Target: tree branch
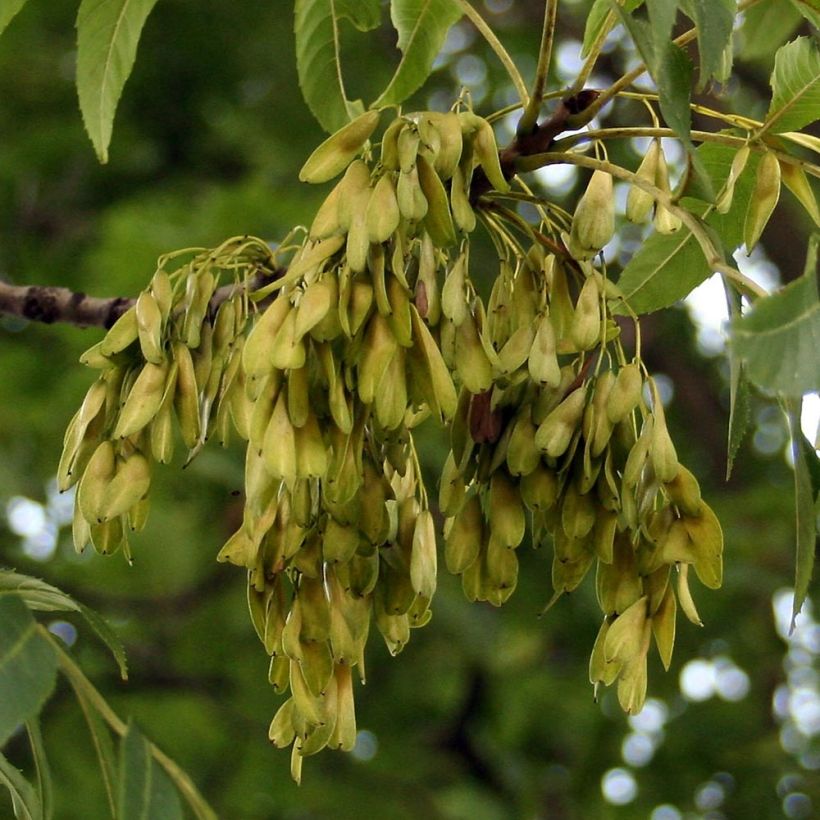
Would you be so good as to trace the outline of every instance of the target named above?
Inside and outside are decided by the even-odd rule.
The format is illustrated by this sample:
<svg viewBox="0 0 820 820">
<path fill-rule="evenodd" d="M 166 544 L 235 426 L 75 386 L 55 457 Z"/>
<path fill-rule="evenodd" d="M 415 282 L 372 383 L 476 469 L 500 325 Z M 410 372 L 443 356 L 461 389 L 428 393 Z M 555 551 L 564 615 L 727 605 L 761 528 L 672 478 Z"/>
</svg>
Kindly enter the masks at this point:
<svg viewBox="0 0 820 820">
<path fill-rule="evenodd" d="M 48 324 L 59 322 L 70 323 L 81 327 L 96 326 L 110 328 L 116 321 L 136 300 L 124 297 L 115 297 L 106 299 L 89 296 L 81 292 L 76 292 L 64 287 L 13 285 L 0 281 L 0 313 Z"/>
</svg>

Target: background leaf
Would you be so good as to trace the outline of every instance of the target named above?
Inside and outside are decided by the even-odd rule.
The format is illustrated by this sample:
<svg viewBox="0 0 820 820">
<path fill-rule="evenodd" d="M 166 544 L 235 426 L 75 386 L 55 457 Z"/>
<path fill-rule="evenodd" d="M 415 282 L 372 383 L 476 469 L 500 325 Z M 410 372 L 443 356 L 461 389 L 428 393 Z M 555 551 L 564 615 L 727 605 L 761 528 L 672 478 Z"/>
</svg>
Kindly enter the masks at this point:
<svg viewBox="0 0 820 820">
<path fill-rule="evenodd" d="M 299 84 L 308 107 L 325 130 L 333 134 L 353 117 L 354 110 L 346 94 L 341 68 L 341 47 L 339 35 L 340 7 L 350 8 L 350 4 L 339 4 L 333 0 L 297 0 L 295 7 L 294 29 L 296 41 L 296 55 Z"/>
<path fill-rule="evenodd" d="M 84 123 L 100 161 L 106 164 L 116 109 L 124 86 L 133 68 L 139 38 L 148 15 L 154 7 L 156 0 L 83 0 L 77 16 L 77 86 Z"/>
<path fill-rule="evenodd" d="M 40 611 L 74 611 L 80 613 L 109 649 L 117 662 L 122 680 L 127 680 L 127 661 L 124 648 L 116 634 L 104 619 L 92 609 L 76 601 L 72 597 L 53 586 L 37 578 L 3 570 L 0 574 L 0 597 L 4 594 L 14 594 L 19 596 L 30 609 Z"/>
<path fill-rule="evenodd" d="M 610 0 L 595 0 L 586 20 L 583 43 L 580 57 L 584 58 L 588 55 L 592 44 L 599 34 L 611 10 Z M 623 4 L 627 12 L 631 11 L 643 4 L 644 0 L 626 0 Z"/>
<path fill-rule="evenodd" d="M 25 4 L 27 0 L 4 0 L 0 6 L 0 33 L 1 35 L 12 19 L 22 8 Z"/>
<path fill-rule="evenodd" d="M 742 46 L 741 54 L 744 59 L 766 59 L 770 62 L 771 56 L 792 34 L 801 22 L 800 12 L 787 0 L 763 0 L 744 12 L 743 22 L 740 29 Z"/>
<path fill-rule="evenodd" d="M 162 770 L 154 764 L 148 742 L 134 725 L 129 723 L 128 730 L 121 740 L 120 749 L 118 810 L 118 820 L 183 820 L 183 815 L 178 795 L 171 782 Z"/>
<path fill-rule="evenodd" d="M 807 596 L 813 572 L 817 542 L 817 517 L 820 512 L 820 463 L 815 449 L 806 440 L 802 433 L 800 421 L 802 402 L 798 401 L 789 405 L 788 419 L 792 438 L 796 508 L 796 550 L 795 587 L 792 616 L 792 628 Z"/>
<path fill-rule="evenodd" d="M 47 757 L 43 740 L 39 719 L 33 718 L 25 722 L 32 755 L 34 760 L 37 778 L 37 793 L 44 817 L 49 818 L 53 817 L 53 785 L 50 766 Z"/>
<path fill-rule="evenodd" d="M 37 623 L 24 603 L 16 597 L 2 596 L 0 600 L 0 747 L 4 744 L 19 725 L 38 712 L 54 688 L 57 665 L 53 649 L 39 632 Z"/>
<path fill-rule="evenodd" d="M 342 17 L 346 17 L 359 31 L 369 31 L 378 27 L 381 22 L 381 0 L 336 0 L 337 13 Z"/>
<path fill-rule="evenodd" d="M 820 49 L 812 37 L 800 37 L 780 48 L 775 57 L 775 65 L 771 80 L 773 95 L 768 113 L 762 130 L 772 130 L 779 133 L 800 129 L 820 118 Z"/>
<path fill-rule="evenodd" d="M 820 29 L 820 2 L 817 0 L 790 0 L 793 6 L 808 20 L 816 27 Z"/>
<path fill-rule="evenodd" d="M 733 323 L 731 340 L 735 353 L 745 361 L 747 373 L 751 381 L 766 393 L 797 397 L 820 389 L 820 307 L 816 274 L 817 242 L 813 241 L 806 273 L 777 292 L 756 301 L 750 313 Z"/>
<path fill-rule="evenodd" d="M 710 78 L 715 77 L 722 80 L 723 56 L 727 46 L 731 41 L 737 9 L 737 0 L 690 0 L 686 7 L 698 30 L 698 49 L 700 69 L 698 87 L 703 88 Z"/>
<path fill-rule="evenodd" d="M 440 50 L 452 25 L 461 17 L 461 9 L 454 0 L 394 0 L 391 4 L 391 18 L 398 35 L 398 47 L 402 54 L 401 61 L 387 87 L 373 104 L 374 107 L 400 103 L 420 87 L 429 76 L 433 62 Z"/>
<path fill-rule="evenodd" d="M 21 772 L 10 763 L 5 756 L 0 753 L 0 783 L 7 788 L 11 796 L 16 819 L 21 820 L 40 820 L 44 817 L 41 804 L 34 788 L 24 777 Z"/>
</svg>

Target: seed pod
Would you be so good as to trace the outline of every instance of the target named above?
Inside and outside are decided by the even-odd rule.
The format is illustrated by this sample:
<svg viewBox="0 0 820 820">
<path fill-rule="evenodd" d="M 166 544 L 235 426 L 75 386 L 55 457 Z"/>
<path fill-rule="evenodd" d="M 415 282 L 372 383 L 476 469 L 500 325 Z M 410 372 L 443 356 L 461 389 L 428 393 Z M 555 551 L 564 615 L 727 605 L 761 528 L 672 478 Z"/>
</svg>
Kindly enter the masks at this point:
<svg viewBox="0 0 820 820">
<path fill-rule="evenodd" d="M 462 383 L 467 390 L 474 394 L 481 393 L 489 389 L 493 382 L 493 369 L 482 344 L 474 317 L 468 314 L 464 321 L 457 327 L 455 339 L 456 370 Z"/>
<path fill-rule="evenodd" d="M 301 182 L 316 183 L 326 182 L 341 173 L 351 162 L 378 125 L 381 112 L 370 110 L 359 116 L 336 132 L 315 149 L 300 170 L 299 177 Z"/>
<path fill-rule="evenodd" d="M 410 223 L 420 222 L 425 217 L 428 207 L 427 200 L 421 188 L 417 167 L 413 166 L 408 172 L 402 171 L 399 175 L 397 186 L 397 199 L 401 216 Z"/>
<path fill-rule="evenodd" d="M 652 428 L 652 437 L 650 445 L 650 454 L 655 473 L 659 481 L 664 482 L 672 481 L 678 474 L 679 464 L 675 448 L 667 429 L 664 410 L 657 387 L 654 380 L 650 379 L 650 387 L 653 399 L 653 412 L 654 420 Z"/>
<path fill-rule="evenodd" d="M 407 406 L 408 398 L 405 365 L 406 354 L 403 348 L 397 346 L 393 355 L 377 384 L 374 397 L 374 408 L 376 417 L 380 425 L 386 430 L 394 430 L 403 423 Z"/>
<path fill-rule="evenodd" d="M 164 358 L 164 353 L 162 347 L 162 339 L 163 317 L 155 298 L 150 291 L 142 291 L 136 301 L 136 315 L 140 345 L 143 356 L 146 360 L 154 364 L 161 364 Z"/>
<path fill-rule="evenodd" d="M 556 353 L 556 340 L 555 331 L 549 314 L 544 313 L 538 321 L 536 332 L 528 358 L 528 370 L 533 381 L 551 387 L 557 387 L 561 379 L 560 369 Z"/>
<path fill-rule="evenodd" d="M 446 276 L 442 292 L 441 302 L 442 312 L 457 327 L 466 319 L 468 312 L 466 285 L 468 259 L 466 250 L 459 255 Z"/>
<path fill-rule="evenodd" d="M 609 242 L 614 233 L 614 198 L 612 176 L 597 169 L 593 174 L 584 194 L 576 207 L 571 226 L 569 251 L 573 258 L 581 260 L 592 258 Z"/>
<path fill-rule="evenodd" d="M 673 233 L 680 229 L 682 223 L 680 218 L 672 213 L 668 208 L 658 203 L 656 207 L 654 218 L 654 226 L 657 232 L 663 234 L 668 234 Z M 665 193 L 671 194 L 671 189 L 669 181 L 668 168 L 663 150 L 659 152 L 656 182 L 656 186 Z"/>
<path fill-rule="evenodd" d="M 639 365 L 635 363 L 630 363 L 621 368 L 617 374 L 607 400 L 606 413 L 609 420 L 613 425 L 617 424 L 627 417 L 640 404 L 643 382 Z"/>
<path fill-rule="evenodd" d="M 626 205 L 626 216 L 632 223 L 644 223 L 648 218 L 655 201 L 651 193 L 644 190 L 633 183 L 630 187 Z M 636 172 L 637 178 L 654 186 L 656 181 L 658 160 L 660 152 L 660 141 L 652 140 L 648 149 Z"/>
<path fill-rule="evenodd" d="M 526 406 L 519 413 L 512 426 L 507 449 L 506 459 L 509 470 L 512 475 L 525 476 L 533 472 L 541 462 L 541 456 L 535 445 L 535 433 L 537 428 L 532 421 L 530 407 Z"/>
<path fill-rule="evenodd" d="M 295 310 L 294 339 L 300 340 L 325 318 L 334 303 L 334 297 L 338 295 L 334 276 L 329 276 L 323 279 L 312 282 L 304 291 Z"/>
<path fill-rule="evenodd" d="M 339 182 L 331 191 L 317 211 L 312 222 L 308 235 L 311 240 L 322 240 L 338 234 L 343 230 L 339 220 L 339 201 L 343 188 L 343 182 Z"/>
<path fill-rule="evenodd" d="M 424 221 L 424 227 L 438 247 L 445 247 L 455 242 L 455 232 L 446 191 L 439 177 L 432 166 L 423 156 L 419 156 L 417 163 L 418 180 L 428 206 Z"/>
<path fill-rule="evenodd" d="M 659 654 L 665 670 L 669 670 L 674 646 L 676 622 L 676 612 L 677 606 L 675 596 L 671 585 L 667 585 L 666 590 L 660 605 L 652 618 L 652 629 Z"/>
<path fill-rule="evenodd" d="M 467 153 L 467 162 L 464 156 L 454 171 L 451 181 L 450 196 L 453 217 L 456 225 L 466 233 L 472 232 L 476 225 L 476 216 L 469 199 L 469 192 L 472 176 L 472 152 Z"/>
<path fill-rule="evenodd" d="M 251 381 L 260 379 L 270 373 L 274 368 L 271 359 L 276 337 L 285 319 L 291 311 L 290 301 L 285 293 L 280 293 L 273 302 L 256 321 L 248 334 L 242 350 L 242 364 L 246 375 Z"/>
<path fill-rule="evenodd" d="M 703 623 L 698 613 L 689 588 L 688 577 L 689 563 L 678 564 L 678 586 L 677 590 L 678 598 L 682 610 L 690 622 L 698 626 L 703 626 Z"/>
<path fill-rule="evenodd" d="M 295 735 L 295 730 L 293 724 L 293 698 L 288 698 L 278 709 L 270 725 L 268 735 L 270 742 L 277 748 L 284 748 L 290 745 L 294 741 Z"/>
<path fill-rule="evenodd" d="M 569 329 L 569 336 L 575 346 L 579 350 L 588 350 L 595 346 L 600 340 L 601 317 L 600 312 L 600 293 L 597 283 L 593 277 L 589 276 L 585 281 L 578 298 L 572 320 Z"/>
<path fill-rule="evenodd" d="M 498 354 L 501 373 L 510 375 L 527 362 L 531 350 L 534 344 L 536 329 L 533 323 L 527 323 L 518 327 L 507 340 Z"/>
<path fill-rule="evenodd" d="M 586 386 L 581 386 L 568 395 L 557 407 L 551 411 L 539 426 L 535 438 L 537 448 L 552 458 L 558 458 L 565 453 L 581 420 L 586 402 Z"/>
<path fill-rule="evenodd" d="M 781 162 L 780 166 L 782 182 L 797 198 L 814 221 L 815 225 L 820 226 L 820 212 L 815 194 L 802 167 L 786 162 Z"/>
<path fill-rule="evenodd" d="M 336 664 L 334 671 L 337 694 L 337 714 L 333 732 L 328 743 L 329 748 L 351 751 L 355 746 L 357 734 L 351 668 L 346 664 Z"/>
<path fill-rule="evenodd" d="M 488 180 L 495 190 L 504 193 L 510 190 L 510 185 L 504 175 L 500 164 L 498 148 L 492 127 L 487 120 L 465 112 L 461 116 L 468 117 L 475 130 L 472 142 L 475 156 L 485 173 Z"/>
<path fill-rule="evenodd" d="M 186 283 L 185 306 L 182 335 L 186 345 L 192 349 L 198 348 L 200 344 L 201 328 L 209 308 L 209 304 L 216 285 L 216 279 L 213 273 L 207 270 L 196 274 L 194 273 L 189 274 Z"/>
<path fill-rule="evenodd" d="M 151 469 L 148 460 L 140 452 L 135 452 L 126 459 L 119 461 L 109 482 L 97 511 L 99 520 L 104 521 L 115 518 L 126 513 L 147 495 L 150 487 L 151 475 Z"/>
<path fill-rule="evenodd" d="M 401 216 L 398 204 L 395 185 L 391 174 L 385 173 L 379 179 L 368 202 L 366 216 L 366 223 L 369 241 L 376 244 L 386 242 L 398 227 Z"/>
<path fill-rule="evenodd" d="M 154 417 L 162 402 L 169 366 L 166 360 L 163 364 L 157 365 L 146 362 L 135 380 L 121 409 L 114 432 L 114 438 L 126 438 L 143 429 Z"/>
<path fill-rule="evenodd" d="M 421 510 L 416 518 L 413 534 L 410 567 L 410 576 L 413 589 L 420 595 L 429 600 L 433 597 L 436 587 L 437 560 L 435 530 L 432 515 L 428 510 Z"/>
<path fill-rule="evenodd" d="M 328 466 L 328 457 L 323 438 L 317 419 L 312 410 L 308 409 L 304 424 L 300 427 L 294 426 L 294 438 L 297 458 L 296 463 L 296 473 L 299 478 L 321 478 L 326 474 Z M 287 397 L 290 398 L 290 390 Z"/>
<path fill-rule="evenodd" d="M 767 151 L 761 158 L 757 168 L 755 187 L 747 208 L 744 226 L 744 241 L 747 255 L 750 255 L 758 241 L 779 199 L 781 183 L 781 174 L 779 161 L 772 152 Z"/>
<path fill-rule="evenodd" d="M 92 455 L 79 483 L 76 499 L 76 504 L 86 521 L 90 524 L 94 524 L 103 520 L 103 512 L 105 505 L 108 486 L 114 475 L 116 466 L 114 445 L 111 441 L 106 439 L 99 444 Z"/>
<path fill-rule="evenodd" d="M 181 342 L 174 342 L 173 347 L 174 360 L 177 366 L 177 376 L 173 402 L 184 443 L 189 449 L 193 449 L 199 441 L 201 433 L 199 396 L 194 367 L 189 348 Z"/>
<path fill-rule="evenodd" d="M 446 516 L 453 516 L 462 508 L 465 498 L 466 486 L 463 478 L 456 465 L 452 451 L 449 451 L 441 474 L 438 502 L 440 511 Z"/>
<path fill-rule="evenodd" d="M 265 433 L 262 448 L 266 468 L 272 477 L 291 482 L 297 475 L 296 459 L 296 445 L 293 427 L 289 419 L 285 397 L 281 392 L 277 399 Z"/>
<path fill-rule="evenodd" d="M 449 527 L 445 534 L 445 560 L 448 571 L 454 574 L 464 573 L 479 558 L 481 546 L 484 540 L 484 523 L 479 496 L 475 494 L 468 498 L 461 510 L 448 523 Z"/>
<path fill-rule="evenodd" d="M 131 307 L 117 319 L 99 344 L 99 353 L 105 357 L 109 357 L 125 349 L 138 339 L 139 333 L 135 306 Z M 82 361 L 90 351 L 88 351 L 81 357 Z"/>
<path fill-rule="evenodd" d="M 411 386 L 411 394 L 414 387 L 423 395 L 430 410 L 442 422 L 453 417 L 456 411 L 457 395 L 448 370 L 439 349 L 425 324 L 413 305 L 410 309 L 414 345 L 408 353 L 408 362 L 415 384 Z"/>
<path fill-rule="evenodd" d="M 581 494 L 573 480 L 566 485 L 561 507 L 561 519 L 563 530 L 570 539 L 583 539 L 591 532 L 596 520 L 596 507 L 593 499 L 590 494 Z"/>
<path fill-rule="evenodd" d="M 706 586 L 712 589 L 718 589 L 722 583 L 722 564 L 723 536 L 719 521 L 714 513 L 707 504 L 702 503 L 700 513 L 696 516 L 684 516 L 683 523 L 694 547 L 695 556 L 694 567 L 699 580 Z"/>
<path fill-rule="evenodd" d="M 527 508 L 532 511 L 545 511 L 551 509 L 557 500 L 559 493 L 558 479 L 554 471 L 550 469 L 540 460 L 534 471 L 523 476 L 519 487 L 522 499 Z"/>
<path fill-rule="evenodd" d="M 651 622 L 647 619 L 643 628 L 641 651 L 638 656 L 625 664 L 619 677 L 617 691 L 619 703 L 624 712 L 630 715 L 634 715 L 641 711 L 645 702 L 647 686 L 647 656 L 651 635 Z"/>
<path fill-rule="evenodd" d="M 613 683 L 617 678 L 620 668 L 617 663 L 606 661 L 604 651 L 606 637 L 610 624 L 609 618 L 604 618 L 595 641 L 590 658 L 589 671 L 590 683 L 594 684 L 597 691 L 597 686 L 600 682 L 607 686 Z"/>
<path fill-rule="evenodd" d="M 606 636 L 604 650 L 605 661 L 624 664 L 640 656 L 644 641 L 644 627 L 647 622 L 647 596 L 642 596 L 612 622 Z"/>
<path fill-rule="evenodd" d="M 491 536 L 507 547 L 517 547 L 521 542 L 525 533 L 525 518 L 524 509 L 518 489 L 502 470 L 497 470 L 491 478 L 488 511 L 489 525 Z"/>
<path fill-rule="evenodd" d="M 735 185 L 737 180 L 740 176 L 745 168 L 750 154 L 750 149 L 748 145 L 744 145 L 738 150 L 733 159 L 728 177 L 723 187 L 716 200 L 715 206 L 717 211 L 722 214 L 727 213 L 730 209 L 732 204 Z"/>
<path fill-rule="evenodd" d="M 698 516 L 702 508 L 702 499 L 699 485 L 694 475 L 682 465 L 679 465 L 678 473 L 672 481 L 664 483 L 664 487 L 671 501 L 684 513 L 689 516 Z"/>
<path fill-rule="evenodd" d="M 500 606 L 513 594 L 517 583 L 519 559 L 514 548 L 504 544 L 501 540 L 491 535 L 486 551 L 482 557 L 483 568 L 487 583 L 486 598 L 488 602 L 495 606 Z"/>
</svg>

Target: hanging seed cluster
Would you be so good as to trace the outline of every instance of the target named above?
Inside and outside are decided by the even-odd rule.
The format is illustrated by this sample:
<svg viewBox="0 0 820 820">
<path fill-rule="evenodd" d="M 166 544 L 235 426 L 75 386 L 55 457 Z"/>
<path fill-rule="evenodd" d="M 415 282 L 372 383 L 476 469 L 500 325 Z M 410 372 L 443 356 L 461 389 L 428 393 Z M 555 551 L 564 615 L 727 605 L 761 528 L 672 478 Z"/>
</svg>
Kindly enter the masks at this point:
<svg viewBox="0 0 820 820">
<path fill-rule="evenodd" d="M 666 667 L 670 663 L 678 603 L 690 621 L 700 622 L 688 588 L 689 565 L 709 588 L 721 585 L 722 536 L 716 517 L 701 498 L 696 479 L 678 462 L 657 388 L 637 356 L 627 359 L 608 306 L 619 294 L 592 260 L 615 232 L 611 176 L 596 171 L 572 218 L 557 212 L 533 229 L 498 208 L 493 195 L 470 197 L 474 173 L 481 173 L 495 192 L 508 192 L 491 124 L 468 110 L 398 117 L 384 130 L 378 155 L 370 144 L 381 115 L 367 111 L 313 152 L 299 175 L 307 183 L 339 179 L 299 244 L 274 251 L 258 240 L 232 240 L 213 254 L 200 254 L 169 274 L 161 264 L 148 289 L 83 360 L 102 371 L 69 427 L 59 476 L 62 490 L 79 481 L 74 536 L 78 550 L 90 542 L 102 553 L 127 548 L 126 532 L 144 525 L 152 462 L 172 460 L 174 415 L 190 457 L 214 434 L 224 444 L 233 429 L 247 442 L 244 520 L 217 557 L 247 569 L 251 618 L 270 659 L 270 683 L 288 696 L 272 721 L 269 737 L 276 746 L 292 746 L 292 774 L 299 780 L 303 758 L 327 746 L 350 750 L 356 741 L 353 671 L 364 681 L 365 646 L 373 623 L 394 655 L 430 617 L 437 574 L 436 528 L 412 439 L 415 426 L 429 417 L 450 425 L 452 445 L 439 486 L 447 568 L 462 577 L 466 597 L 501 605 L 514 592 L 518 573 L 517 551 L 530 527 L 533 545 L 551 544 L 554 599 L 576 588 L 594 565 L 603 623 L 592 653 L 590 676 L 594 684 L 616 682 L 624 710 L 638 712 L 646 694 L 646 657 L 653 637 Z M 470 278 L 469 236 L 481 218 L 498 248 L 499 270 L 486 308 Z M 255 277 L 278 269 L 278 255 L 295 251 L 274 282 L 254 288 Z M 222 279 L 239 286 L 215 307 Z"/>
</svg>

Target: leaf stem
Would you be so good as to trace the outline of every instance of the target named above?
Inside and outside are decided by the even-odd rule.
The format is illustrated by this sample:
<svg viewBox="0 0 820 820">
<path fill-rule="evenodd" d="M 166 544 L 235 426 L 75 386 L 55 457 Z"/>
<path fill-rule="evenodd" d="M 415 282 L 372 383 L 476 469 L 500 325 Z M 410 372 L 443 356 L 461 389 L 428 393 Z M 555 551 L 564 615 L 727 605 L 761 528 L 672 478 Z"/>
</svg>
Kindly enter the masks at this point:
<svg viewBox="0 0 820 820">
<path fill-rule="evenodd" d="M 527 104 L 517 127 L 517 134 L 524 135 L 531 133 L 536 125 L 544 97 L 544 92 L 548 76 L 557 17 L 557 0 L 546 0 L 542 33 L 538 60 L 532 93 Z"/>
<path fill-rule="evenodd" d="M 113 731 L 121 737 L 127 733 L 127 726 L 110 707 L 101 693 L 96 689 L 70 655 L 45 627 L 38 625 L 39 632 L 52 646 L 57 656 L 59 666 L 71 684 L 72 688 L 79 689 Z M 171 778 L 196 815 L 201 820 L 217 820 L 217 815 L 209 805 L 188 775 L 176 762 L 164 753 L 152 741 L 147 741 L 152 756 Z"/>
<path fill-rule="evenodd" d="M 519 96 L 522 105 L 526 108 L 529 103 L 529 95 L 524 81 L 513 60 L 487 23 L 470 3 L 466 0 L 456 0 L 463 12 L 467 16 L 495 53 L 506 70 Z"/>
</svg>

